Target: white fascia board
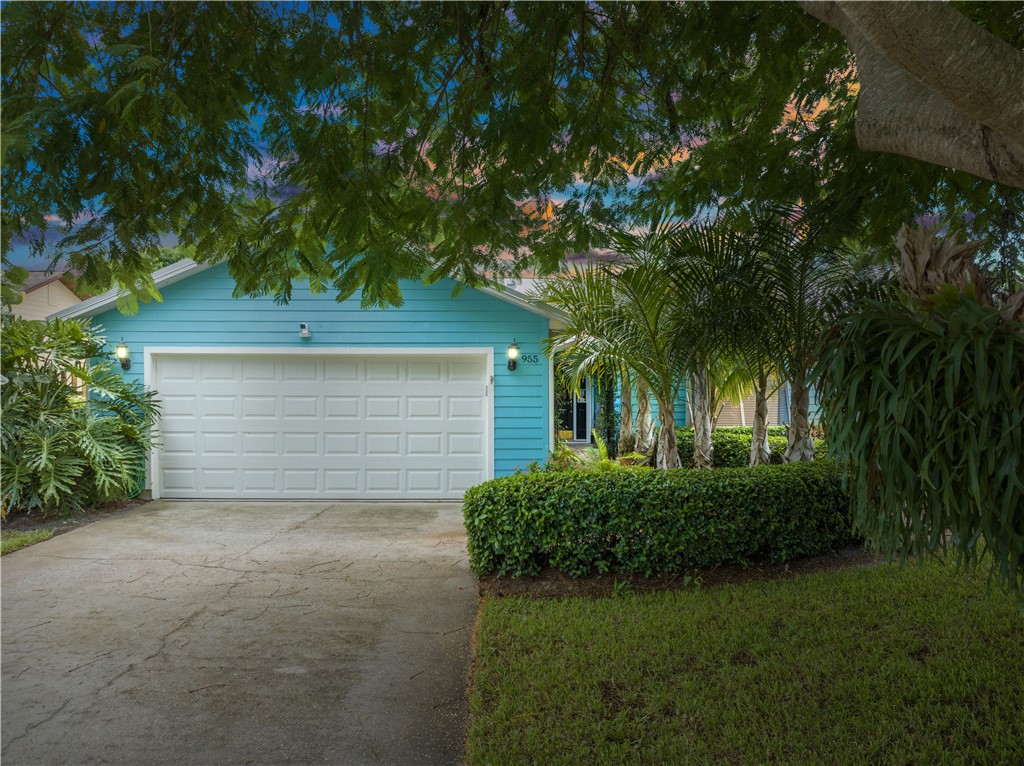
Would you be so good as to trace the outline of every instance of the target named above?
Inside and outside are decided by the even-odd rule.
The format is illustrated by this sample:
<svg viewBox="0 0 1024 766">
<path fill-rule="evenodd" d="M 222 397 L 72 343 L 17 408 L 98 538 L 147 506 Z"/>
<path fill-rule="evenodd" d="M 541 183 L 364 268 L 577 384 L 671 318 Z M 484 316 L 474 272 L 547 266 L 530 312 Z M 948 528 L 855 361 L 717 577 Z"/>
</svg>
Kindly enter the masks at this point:
<svg viewBox="0 0 1024 766">
<path fill-rule="evenodd" d="M 559 310 L 547 304 L 532 298 L 513 288 L 507 287 L 501 289 L 489 286 L 482 286 L 474 288 L 536 314 L 546 317 L 552 320 L 561 320 L 564 316 Z"/>
<path fill-rule="evenodd" d="M 48 318 L 72 318 L 94 316 L 103 312 L 116 305 L 118 296 L 122 293 L 119 289 L 114 288 L 98 296 L 93 297 L 71 307 L 54 313 Z M 216 264 L 208 263 L 197 263 L 189 259 L 184 259 L 158 270 L 151 275 L 158 290 L 164 288 L 195 274 L 207 270 Z"/>
</svg>

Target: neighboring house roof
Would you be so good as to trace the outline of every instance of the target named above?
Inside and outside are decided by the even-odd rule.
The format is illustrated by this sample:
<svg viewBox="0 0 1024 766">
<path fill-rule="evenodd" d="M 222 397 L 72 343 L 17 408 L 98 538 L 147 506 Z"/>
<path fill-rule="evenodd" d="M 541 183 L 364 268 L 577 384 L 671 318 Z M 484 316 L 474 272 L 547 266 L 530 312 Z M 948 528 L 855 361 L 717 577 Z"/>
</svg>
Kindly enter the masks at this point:
<svg viewBox="0 0 1024 766">
<path fill-rule="evenodd" d="M 553 319 L 560 319 L 562 315 L 557 309 L 532 299 L 524 291 L 512 286 L 505 286 L 501 288 L 483 286 L 476 289 L 537 314 Z M 210 268 L 216 264 L 206 263 L 197 263 L 189 259 L 184 259 L 153 273 L 153 280 L 159 290 Z M 116 305 L 119 290 L 115 288 L 93 298 L 86 300 L 75 306 L 56 312 L 53 317 L 70 318 L 95 316 L 108 310 Z"/>
<path fill-rule="evenodd" d="M 21 287 L 22 298 L 21 302 L 10 307 L 11 313 L 24 319 L 41 321 L 56 312 L 78 304 L 81 300 L 66 280 L 63 272 L 53 273 L 42 271 L 29 271 L 28 276 Z"/>
<path fill-rule="evenodd" d="M 64 276 L 62 272 L 57 273 L 53 273 L 45 271 L 29 271 L 27 277 L 21 287 L 21 292 L 27 293 L 40 288 L 55 281 L 61 280 Z"/>
</svg>

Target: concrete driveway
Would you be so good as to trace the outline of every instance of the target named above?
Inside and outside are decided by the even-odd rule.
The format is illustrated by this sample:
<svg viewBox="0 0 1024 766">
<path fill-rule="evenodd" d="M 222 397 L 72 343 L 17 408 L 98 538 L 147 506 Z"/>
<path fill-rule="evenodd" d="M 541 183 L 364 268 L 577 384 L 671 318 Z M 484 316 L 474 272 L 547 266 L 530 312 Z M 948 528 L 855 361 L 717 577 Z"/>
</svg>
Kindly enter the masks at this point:
<svg viewBox="0 0 1024 766">
<path fill-rule="evenodd" d="M 2 764 L 152 764 L 357 764 L 458 763 L 463 755 L 471 635 L 477 603 L 475 582 L 468 569 L 460 507 L 452 504 L 252 503 L 157 501 L 2 558 Z"/>
</svg>

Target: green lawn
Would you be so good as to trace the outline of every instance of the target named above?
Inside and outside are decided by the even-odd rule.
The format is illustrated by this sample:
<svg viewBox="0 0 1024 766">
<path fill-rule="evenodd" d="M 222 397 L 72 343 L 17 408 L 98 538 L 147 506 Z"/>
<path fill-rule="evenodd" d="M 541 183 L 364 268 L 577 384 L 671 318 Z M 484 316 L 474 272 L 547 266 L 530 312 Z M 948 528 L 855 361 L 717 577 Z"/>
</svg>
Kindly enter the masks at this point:
<svg viewBox="0 0 1024 766">
<path fill-rule="evenodd" d="M 986 592 L 984 576 L 958 575 L 951 566 L 930 565 L 843 570 L 766 583 L 593 600 L 576 598 L 559 601 L 489 598 L 484 605 L 478 632 L 468 749 L 468 763 L 879 764 L 1024 764 L 1024 618 L 1011 597 Z"/>
<path fill-rule="evenodd" d="M 48 540 L 53 537 L 55 531 L 43 529 L 29 532 L 15 531 L 2 533 L 0 537 L 0 555 L 5 555 L 9 553 L 34 544 Z"/>
</svg>

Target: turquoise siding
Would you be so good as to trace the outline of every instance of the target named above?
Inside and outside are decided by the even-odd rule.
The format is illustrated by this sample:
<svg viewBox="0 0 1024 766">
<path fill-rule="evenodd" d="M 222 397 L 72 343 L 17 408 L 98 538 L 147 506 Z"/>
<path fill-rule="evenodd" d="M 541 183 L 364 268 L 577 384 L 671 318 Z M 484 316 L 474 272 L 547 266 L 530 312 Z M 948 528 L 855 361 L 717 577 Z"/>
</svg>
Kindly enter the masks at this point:
<svg viewBox="0 0 1024 766">
<path fill-rule="evenodd" d="M 284 348 L 347 347 L 492 347 L 494 351 L 494 438 L 495 476 L 506 475 L 534 460 L 543 461 L 548 455 L 552 394 L 549 390 L 548 365 L 539 345 L 548 333 L 548 319 L 488 294 L 468 288 L 452 298 L 453 282 L 445 280 L 429 286 L 410 281 L 401 283 L 405 304 L 400 308 L 361 310 L 358 296 L 339 303 L 331 293 L 314 296 L 306 289 L 296 289 L 289 305 L 277 306 L 271 298 L 232 298 L 234 284 L 225 265 L 219 265 L 163 289 L 163 302 L 141 305 L 136 315 L 127 317 L 112 309 L 99 315 L 93 322 L 102 327 L 113 347 L 122 336 L 129 345 L 134 366 L 125 376 L 142 381 L 144 349 L 148 346 L 271 346 Z M 521 362 L 515 372 L 506 370 L 506 348 L 515 337 L 523 355 L 537 354 L 538 363 Z M 305 340 L 298 337 L 298 322 L 309 322 L 313 337 Z"/>
</svg>

